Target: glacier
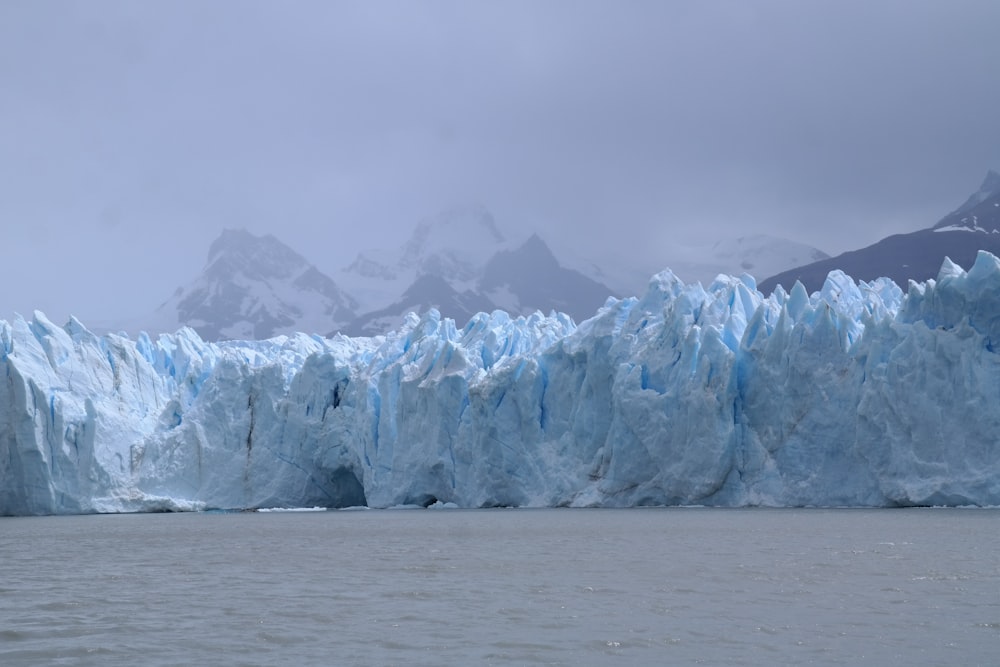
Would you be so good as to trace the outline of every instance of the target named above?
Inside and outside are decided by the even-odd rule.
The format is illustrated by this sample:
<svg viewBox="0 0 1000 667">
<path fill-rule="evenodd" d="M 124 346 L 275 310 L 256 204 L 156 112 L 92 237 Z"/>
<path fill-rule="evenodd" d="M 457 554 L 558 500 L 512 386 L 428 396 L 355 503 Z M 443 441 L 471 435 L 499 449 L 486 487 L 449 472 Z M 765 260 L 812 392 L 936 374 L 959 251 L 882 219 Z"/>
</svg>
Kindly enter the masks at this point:
<svg viewBox="0 0 1000 667">
<path fill-rule="evenodd" d="M 594 317 L 578 325 L 560 313 L 513 318 L 502 311 L 478 314 L 463 329 L 434 311 L 409 317 L 399 331 L 373 338 L 281 336 L 265 341 L 204 342 L 191 328 L 157 336 L 94 335 L 76 319 L 57 327 L 42 314 L 0 323 L 0 355 L 6 382 L 0 384 L 0 515 L 189 510 L 454 504 L 461 507 L 700 505 L 727 506 L 826 506 L 999 505 L 1000 495 L 1000 259 L 982 251 L 968 272 L 946 260 L 936 280 L 909 284 L 906 292 L 887 279 L 859 283 L 837 271 L 811 296 L 800 284 L 763 296 L 750 276 L 720 276 L 709 285 L 683 283 L 668 270 L 653 277 L 642 298 L 609 299 Z"/>
</svg>

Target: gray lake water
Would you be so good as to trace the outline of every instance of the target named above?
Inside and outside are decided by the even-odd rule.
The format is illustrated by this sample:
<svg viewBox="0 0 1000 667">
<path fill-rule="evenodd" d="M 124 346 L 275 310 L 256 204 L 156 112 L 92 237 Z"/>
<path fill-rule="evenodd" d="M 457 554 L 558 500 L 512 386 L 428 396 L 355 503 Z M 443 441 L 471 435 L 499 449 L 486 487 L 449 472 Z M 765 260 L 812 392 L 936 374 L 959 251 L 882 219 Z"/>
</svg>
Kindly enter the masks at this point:
<svg viewBox="0 0 1000 667">
<path fill-rule="evenodd" d="M 1000 663 L 1000 510 L 820 510 L 646 509 L 624 510 L 429 510 L 283 513 L 123 515 L 0 519 L 0 665 L 237 665 L 672 665 L 676 664 L 993 665 Z"/>
</svg>

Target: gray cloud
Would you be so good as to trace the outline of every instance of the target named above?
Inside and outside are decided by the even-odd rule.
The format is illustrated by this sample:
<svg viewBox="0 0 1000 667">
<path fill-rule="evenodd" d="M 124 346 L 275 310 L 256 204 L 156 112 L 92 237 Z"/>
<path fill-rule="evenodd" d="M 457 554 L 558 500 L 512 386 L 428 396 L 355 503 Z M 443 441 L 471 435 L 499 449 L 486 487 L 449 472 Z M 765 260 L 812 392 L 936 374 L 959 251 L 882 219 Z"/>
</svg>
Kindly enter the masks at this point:
<svg viewBox="0 0 1000 667">
<path fill-rule="evenodd" d="M 73 311 L 86 320 L 147 311 L 200 269 L 208 244 L 223 226 L 273 232 L 329 272 L 346 263 L 357 250 L 406 233 L 418 219 L 457 202 L 478 200 L 495 210 L 502 225 L 519 232 L 534 227 L 580 252 L 633 249 L 638 263 L 654 265 L 671 245 L 759 231 L 783 235 L 837 252 L 867 244 L 889 233 L 927 226 L 963 200 L 990 166 L 1000 167 L 1000 138 L 994 118 L 1000 99 L 995 73 L 1000 51 L 993 32 L 1000 20 L 996 2 L 560 2 L 136 2 L 44 3 L 13 0 L 0 4 L 0 212 L 5 241 L 3 316 L 40 307 L 59 320 Z"/>
</svg>

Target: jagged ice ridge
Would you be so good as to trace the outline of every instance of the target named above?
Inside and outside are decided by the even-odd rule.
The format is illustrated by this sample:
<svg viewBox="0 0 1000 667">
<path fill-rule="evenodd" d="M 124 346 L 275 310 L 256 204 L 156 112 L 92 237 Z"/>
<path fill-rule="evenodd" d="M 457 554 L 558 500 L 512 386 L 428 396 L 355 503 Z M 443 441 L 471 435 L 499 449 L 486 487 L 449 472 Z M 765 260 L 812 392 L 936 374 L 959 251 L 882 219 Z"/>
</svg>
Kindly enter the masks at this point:
<svg viewBox="0 0 1000 667">
<path fill-rule="evenodd" d="M 875 506 L 1000 504 L 1000 260 L 983 251 L 968 273 L 946 260 L 936 281 L 909 285 L 907 294 L 887 279 L 857 284 L 841 272 L 831 273 L 822 289 L 811 297 L 800 284 L 764 297 L 749 276 L 718 279 L 708 287 L 683 284 L 668 271 L 654 276 L 644 297 L 609 301 L 594 317 L 577 326 L 563 314 L 513 319 L 501 311 L 476 316 L 462 329 L 432 311 L 384 337 L 327 339 L 300 334 L 266 341 L 207 343 L 189 329 L 157 337 L 95 336 L 76 320 L 56 327 L 41 314 L 0 323 L 0 355 L 6 382 L 0 384 L 0 513 L 9 515 L 295 506 L 390 506 L 442 502 L 465 506 L 626 506 L 655 504 Z"/>
</svg>

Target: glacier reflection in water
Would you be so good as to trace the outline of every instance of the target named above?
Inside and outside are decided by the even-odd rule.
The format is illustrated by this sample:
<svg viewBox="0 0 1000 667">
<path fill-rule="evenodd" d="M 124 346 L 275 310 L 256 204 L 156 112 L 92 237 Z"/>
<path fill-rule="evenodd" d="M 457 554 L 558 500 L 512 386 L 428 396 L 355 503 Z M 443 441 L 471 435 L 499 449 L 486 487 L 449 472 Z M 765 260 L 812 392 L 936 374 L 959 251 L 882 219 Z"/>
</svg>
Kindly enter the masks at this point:
<svg viewBox="0 0 1000 667">
<path fill-rule="evenodd" d="M 616 510 L 388 510 L 281 513 L 121 515 L 0 519 L 0 664 L 147 665 L 200 664 L 493 665 L 712 664 L 991 664 L 1000 650 L 1000 510 L 854 510 L 672 509 Z"/>
</svg>

